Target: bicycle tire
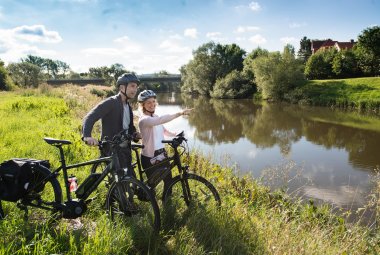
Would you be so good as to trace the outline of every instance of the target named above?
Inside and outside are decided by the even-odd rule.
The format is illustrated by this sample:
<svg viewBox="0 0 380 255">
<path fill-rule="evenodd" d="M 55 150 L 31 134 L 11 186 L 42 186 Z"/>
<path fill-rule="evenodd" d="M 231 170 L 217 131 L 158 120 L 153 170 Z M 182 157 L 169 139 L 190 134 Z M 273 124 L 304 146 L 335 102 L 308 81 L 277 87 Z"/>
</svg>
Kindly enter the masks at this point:
<svg viewBox="0 0 380 255">
<path fill-rule="evenodd" d="M 40 185 L 34 187 L 21 201 L 21 205 L 32 208 L 31 213 L 27 215 L 28 220 L 35 220 L 40 221 L 47 218 L 47 221 L 52 222 L 57 220 L 62 217 L 61 212 L 57 209 L 57 205 L 62 204 L 63 198 L 62 194 L 62 190 L 59 182 L 52 174 L 49 178 L 51 171 L 47 168 L 41 165 L 37 165 L 33 167 L 33 178 L 31 182 L 33 184 L 40 183 Z M 45 181 L 41 184 L 42 179 Z M 46 213 L 50 211 L 50 214 Z"/>
<path fill-rule="evenodd" d="M 192 205 L 197 206 L 204 206 L 217 207 L 221 206 L 221 200 L 218 192 L 214 186 L 209 181 L 202 177 L 198 175 L 190 173 L 186 173 L 183 177 L 179 176 L 174 177 L 167 189 L 164 193 L 163 200 L 165 204 L 170 200 L 175 202 L 177 204 L 176 207 L 188 207 Z M 189 185 L 181 185 L 186 182 Z M 186 195 L 189 191 L 191 196 Z M 184 191 L 184 186 L 188 187 Z"/>
<path fill-rule="evenodd" d="M 126 177 L 118 182 L 113 182 L 108 192 L 106 200 L 106 208 L 112 220 L 115 221 L 121 220 L 127 223 L 127 225 L 133 227 L 137 230 L 139 230 L 143 233 L 149 233 L 149 228 L 157 232 L 159 231 L 161 223 L 160 222 L 160 213 L 158 205 L 154 195 L 150 189 L 145 184 L 133 177 Z M 119 196 L 119 190 L 122 189 L 123 196 Z"/>
</svg>

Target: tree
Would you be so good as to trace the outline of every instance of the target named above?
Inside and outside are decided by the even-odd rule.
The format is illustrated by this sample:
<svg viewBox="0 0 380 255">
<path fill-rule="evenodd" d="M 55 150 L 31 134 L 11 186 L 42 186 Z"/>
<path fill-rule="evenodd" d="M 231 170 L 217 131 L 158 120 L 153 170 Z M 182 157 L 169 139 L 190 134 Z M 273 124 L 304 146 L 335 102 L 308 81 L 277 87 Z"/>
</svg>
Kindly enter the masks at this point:
<svg viewBox="0 0 380 255">
<path fill-rule="evenodd" d="M 66 63 L 59 60 L 54 60 L 46 58 L 43 58 L 38 56 L 28 55 L 25 59 L 21 59 L 21 62 L 25 62 L 30 63 L 40 68 L 42 72 L 46 72 L 47 78 L 54 78 L 52 79 L 61 78 L 66 78 L 66 73 L 69 73 L 70 69 L 70 66 Z"/>
<path fill-rule="evenodd" d="M 201 45 L 201 46 L 193 52 L 193 59 L 186 65 L 181 68 L 181 75 L 183 83 L 181 90 L 185 92 L 197 93 L 209 96 L 211 93 L 215 84 L 216 80 L 224 77 L 233 70 L 242 70 L 243 66 L 243 60 L 245 53 L 245 51 L 235 44 L 227 45 L 216 44 L 212 42 Z"/>
<path fill-rule="evenodd" d="M 356 46 L 355 53 L 358 59 L 360 67 L 365 74 L 374 76 L 380 74 L 380 26 L 374 26 L 364 30 L 358 37 L 358 42 Z"/>
<path fill-rule="evenodd" d="M 117 79 L 123 74 L 127 72 L 127 71 L 122 64 L 116 63 L 114 64 L 112 64 L 109 69 L 108 74 L 110 76 L 113 78 L 113 82 L 116 83 Z"/>
<path fill-rule="evenodd" d="M 217 80 L 213 90 L 211 93 L 211 97 L 216 98 L 245 98 L 254 93 L 254 87 L 250 80 L 245 77 L 242 72 L 240 72 L 237 70 L 233 70 L 228 74 L 224 77 Z"/>
<path fill-rule="evenodd" d="M 14 85 L 13 84 L 12 80 L 11 80 L 7 71 L 5 67 L 4 63 L 0 58 L 0 91 L 3 90 L 11 90 Z"/>
<path fill-rule="evenodd" d="M 337 52 L 336 49 L 330 49 L 328 50 L 320 50 L 311 56 L 310 57 L 306 63 L 305 70 L 304 72 L 306 77 L 309 79 L 326 79 L 330 78 L 335 77 L 332 66 L 333 64 L 333 60 Z"/>
<path fill-rule="evenodd" d="M 279 100 L 283 99 L 285 94 L 304 83 L 305 79 L 303 73 L 303 63 L 295 58 L 293 47 L 286 45 L 284 49 L 283 53 L 275 52 L 269 53 L 269 56 L 261 56 L 253 61 L 253 69 L 255 76 L 255 81 L 264 99 L 275 100 Z"/>
<path fill-rule="evenodd" d="M 338 77 L 341 78 L 357 77 L 360 73 L 360 71 L 358 67 L 358 63 L 354 53 L 352 50 L 343 50 L 341 51 L 336 53 L 333 59 L 332 68 L 333 73 Z"/>
<path fill-rule="evenodd" d="M 312 54 L 311 47 L 311 40 L 305 36 L 301 39 L 300 44 L 300 48 L 297 54 L 299 59 L 301 59 L 303 63 L 306 63 L 309 58 Z"/>
<path fill-rule="evenodd" d="M 247 56 L 244 60 L 243 62 L 244 68 L 243 66 L 243 71 L 246 76 L 253 81 L 254 79 L 253 65 L 253 61 L 257 58 L 261 56 L 267 56 L 269 55 L 269 51 L 265 49 L 259 47 L 255 49 L 250 53 Z"/>
<path fill-rule="evenodd" d="M 36 65 L 32 64 L 28 62 L 23 62 L 19 63 L 12 63 L 7 66 L 7 69 L 10 74 L 11 78 L 16 85 L 20 87 L 26 88 L 27 87 L 38 87 L 38 86 L 42 80 L 42 73 L 41 68 Z"/>
<path fill-rule="evenodd" d="M 120 76 L 124 73 L 128 72 L 124 67 L 122 64 L 117 63 L 110 66 L 111 67 L 104 66 L 98 67 L 94 67 L 89 69 L 89 77 L 92 78 L 101 78 L 105 79 L 107 84 L 111 85 L 115 84 L 119 76 Z"/>
</svg>

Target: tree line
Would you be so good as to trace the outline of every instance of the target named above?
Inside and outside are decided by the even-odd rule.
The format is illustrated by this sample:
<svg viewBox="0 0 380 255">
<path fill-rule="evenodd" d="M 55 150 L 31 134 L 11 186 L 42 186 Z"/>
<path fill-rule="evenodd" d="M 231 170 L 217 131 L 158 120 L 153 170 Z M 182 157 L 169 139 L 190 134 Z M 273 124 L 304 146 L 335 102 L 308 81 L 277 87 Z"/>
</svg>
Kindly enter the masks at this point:
<svg viewBox="0 0 380 255">
<path fill-rule="evenodd" d="M 332 49 L 318 51 L 314 54 L 311 53 L 311 41 L 305 37 L 300 41 L 300 49 L 296 55 L 294 46 L 287 44 L 282 52 L 270 52 L 264 49 L 257 48 L 248 54 L 236 44 L 222 45 L 210 42 L 203 45 L 193 52 L 193 59 L 187 64 L 181 68 L 182 82 L 181 91 L 196 94 L 200 94 L 216 98 L 244 98 L 256 96 L 271 100 L 285 100 L 294 89 L 305 84 L 308 79 L 322 79 L 345 78 L 380 75 L 380 26 L 376 26 L 365 29 L 358 37 L 357 44 L 351 49 L 339 51 Z"/>
<path fill-rule="evenodd" d="M 380 75 L 380 26 L 366 28 L 358 37 L 357 42 L 352 49 L 338 51 L 335 49 L 321 50 L 311 55 L 311 41 L 306 36 L 300 40 L 300 48 L 296 55 L 293 45 L 287 44 L 281 52 L 270 52 L 259 47 L 249 53 L 235 44 L 224 45 L 219 43 L 209 42 L 202 45 L 193 51 L 193 59 L 181 67 L 180 71 L 182 80 L 181 84 L 143 84 L 144 88 L 153 89 L 158 91 L 179 90 L 186 93 L 199 94 L 215 98 L 247 98 L 258 97 L 271 100 L 285 100 L 290 92 L 296 88 L 303 85 L 309 79 L 320 79 L 345 78 Z M 24 87 L 36 87 L 45 80 L 52 79 L 102 78 L 110 85 L 114 84 L 118 76 L 125 72 L 130 72 L 121 64 L 115 64 L 108 66 L 90 68 L 87 73 L 76 73 L 71 70 L 68 64 L 58 60 L 53 60 L 29 55 L 18 63 L 12 63 L 7 66 L 0 60 L 0 90 L 7 90 L 13 86 Z M 168 74 L 165 70 L 156 75 Z"/>
</svg>

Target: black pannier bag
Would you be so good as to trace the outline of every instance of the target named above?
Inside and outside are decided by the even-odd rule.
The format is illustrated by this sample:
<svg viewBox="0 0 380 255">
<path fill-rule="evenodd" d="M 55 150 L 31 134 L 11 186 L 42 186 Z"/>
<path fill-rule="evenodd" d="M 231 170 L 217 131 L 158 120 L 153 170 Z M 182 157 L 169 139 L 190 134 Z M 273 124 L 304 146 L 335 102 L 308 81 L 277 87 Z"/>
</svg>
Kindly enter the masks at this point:
<svg viewBox="0 0 380 255">
<path fill-rule="evenodd" d="M 29 190 L 33 188 L 36 183 L 44 178 L 41 174 L 37 169 L 40 164 L 48 168 L 51 166 L 47 160 L 23 159 L 24 158 L 15 158 L 4 162 L 0 164 L 0 200 L 9 201 L 15 202 L 25 196 Z M 43 190 L 43 186 L 36 190 L 34 191 L 39 192 Z"/>
</svg>

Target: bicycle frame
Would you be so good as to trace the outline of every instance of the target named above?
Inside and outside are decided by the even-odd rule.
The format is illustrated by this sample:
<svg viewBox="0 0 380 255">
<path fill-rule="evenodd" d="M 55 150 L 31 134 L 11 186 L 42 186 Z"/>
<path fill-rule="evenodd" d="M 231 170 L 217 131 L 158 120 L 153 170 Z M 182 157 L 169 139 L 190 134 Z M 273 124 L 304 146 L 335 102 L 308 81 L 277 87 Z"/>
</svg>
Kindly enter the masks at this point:
<svg viewBox="0 0 380 255">
<path fill-rule="evenodd" d="M 173 147 L 174 151 L 174 154 L 163 161 L 157 164 L 145 169 L 143 169 L 141 163 L 139 155 L 138 149 L 142 148 L 141 145 L 137 144 L 132 144 L 132 150 L 134 151 L 136 159 L 136 163 L 135 163 L 131 166 L 133 166 L 137 164 L 139 176 L 139 180 L 144 182 L 143 173 L 148 169 L 156 167 L 160 165 L 169 161 L 170 163 L 169 167 L 171 171 L 172 170 L 176 167 L 178 168 L 179 174 L 182 178 L 183 172 L 184 174 L 184 169 L 182 166 L 182 162 L 180 157 L 180 153 L 178 151 L 178 147 Z"/>
</svg>

